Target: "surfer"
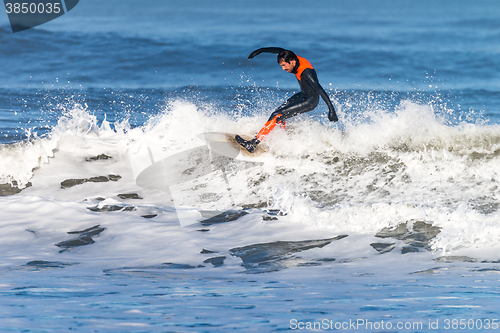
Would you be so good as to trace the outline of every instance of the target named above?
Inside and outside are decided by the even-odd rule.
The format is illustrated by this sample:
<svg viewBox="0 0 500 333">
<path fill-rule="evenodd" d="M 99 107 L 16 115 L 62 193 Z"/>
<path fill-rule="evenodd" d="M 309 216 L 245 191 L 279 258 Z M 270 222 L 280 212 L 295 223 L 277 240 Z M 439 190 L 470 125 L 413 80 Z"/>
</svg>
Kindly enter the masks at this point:
<svg viewBox="0 0 500 333">
<path fill-rule="evenodd" d="M 300 86 L 301 91 L 290 98 L 273 112 L 264 126 L 253 139 L 249 140 L 244 139 L 238 135 L 235 136 L 236 141 L 249 152 L 253 152 L 259 143 L 274 129 L 277 124 L 284 128 L 285 120 L 299 114 L 311 111 L 315 109 L 319 102 L 320 95 L 329 108 L 328 119 L 335 122 L 338 120 L 334 107 L 327 94 L 319 83 L 316 72 L 308 60 L 297 55 L 292 51 L 277 47 L 267 47 L 255 50 L 247 57 L 251 59 L 262 52 L 278 54 L 277 60 L 282 69 L 295 75 Z"/>
</svg>

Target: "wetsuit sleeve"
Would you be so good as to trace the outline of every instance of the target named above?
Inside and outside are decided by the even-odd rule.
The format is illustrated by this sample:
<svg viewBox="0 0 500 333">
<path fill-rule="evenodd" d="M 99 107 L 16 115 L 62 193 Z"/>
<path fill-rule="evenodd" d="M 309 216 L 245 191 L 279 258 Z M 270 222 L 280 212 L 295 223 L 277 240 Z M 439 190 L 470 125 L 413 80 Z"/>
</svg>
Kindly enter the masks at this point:
<svg viewBox="0 0 500 333">
<path fill-rule="evenodd" d="M 309 81 L 312 86 L 319 94 L 327 105 L 329 110 L 328 119 L 335 122 L 338 121 L 338 117 L 337 117 L 335 109 L 328 95 L 321 86 L 318 81 L 317 75 L 316 75 L 314 70 L 312 70 L 306 69 L 302 74 L 302 80 L 306 80 Z"/>
<path fill-rule="evenodd" d="M 256 50 L 253 51 L 248 57 L 248 59 L 252 59 L 253 58 L 257 55 L 264 52 L 265 53 L 270 53 L 279 54 L 280 52 L 285 50 L 285 49 L 277 47 L 266 47 L 264 48 L 260 48 Z"/>
</svg>

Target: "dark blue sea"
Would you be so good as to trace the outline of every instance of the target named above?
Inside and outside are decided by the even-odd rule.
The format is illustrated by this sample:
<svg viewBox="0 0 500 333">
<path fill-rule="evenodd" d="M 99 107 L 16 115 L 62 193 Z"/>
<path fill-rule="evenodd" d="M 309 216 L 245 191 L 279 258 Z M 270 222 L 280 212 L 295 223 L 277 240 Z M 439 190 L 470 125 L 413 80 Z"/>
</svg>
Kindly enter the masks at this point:
<svg viewBox="0 0 500 333">
<path fill-rule="evenodd" d="M 235 1 L 83 0 L 63 16 L 29 30 L 13 33 L 6 13 L 0 17 L 0 332 L 250 332 L 305 331 L 414 332 L 458 331 L 488 332 L 500 329 L 499 286 L 500 256 L 500 3 L 494 0 L 392 1 L 344 0 L 303 2 Z M 254 49 L 271 46 L 289 49 L 311 62 L 340 119 L 329 123 L 324 101 L 313 111 L 288 120 L 286 129 L 275 129 L 263 142 L 262 154 L 226 156 L 209 144 L 206 133 L 255 135 L 276 107 L 300 90 L 296 79 L 277 64 L 276 55 L 263 53 L 249 61 L 248 56 Z"/>
</svg>

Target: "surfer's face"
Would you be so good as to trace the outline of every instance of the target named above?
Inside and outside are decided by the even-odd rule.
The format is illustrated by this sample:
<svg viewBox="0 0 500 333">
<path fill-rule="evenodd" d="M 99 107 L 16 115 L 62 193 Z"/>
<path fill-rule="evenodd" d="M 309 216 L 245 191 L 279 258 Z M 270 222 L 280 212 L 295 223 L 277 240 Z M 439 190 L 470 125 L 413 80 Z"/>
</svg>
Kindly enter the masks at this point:
<svg viewBox="0 0 500 333">
<path fill-rule="evenodd" d="M 281 60 L 279 64 L 282 68 L 284 70 L 290 73 L 292 72 L 296 64 L 296 62 L 297 61 L 293 60 L 290 62 L 286 62 L 285 60 Z"/>
</svg>

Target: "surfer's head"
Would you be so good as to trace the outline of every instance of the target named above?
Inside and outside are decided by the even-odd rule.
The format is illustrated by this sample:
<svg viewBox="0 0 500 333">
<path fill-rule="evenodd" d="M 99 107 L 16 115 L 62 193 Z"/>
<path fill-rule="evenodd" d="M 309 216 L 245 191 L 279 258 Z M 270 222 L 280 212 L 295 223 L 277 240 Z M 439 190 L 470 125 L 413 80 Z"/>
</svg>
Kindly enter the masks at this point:
<svg viewBox="0 0 500 333">
<path fill-rule="evenodd" d="M 298 58 L 295 54 L 295 53 L 289 50 L 282 50 L 278 55 L 277 59 L 279 64 L 282 68 L 284 70 L 290 73 L 292 73 L 294 70 L 298 62 Z"/>
</svg>

